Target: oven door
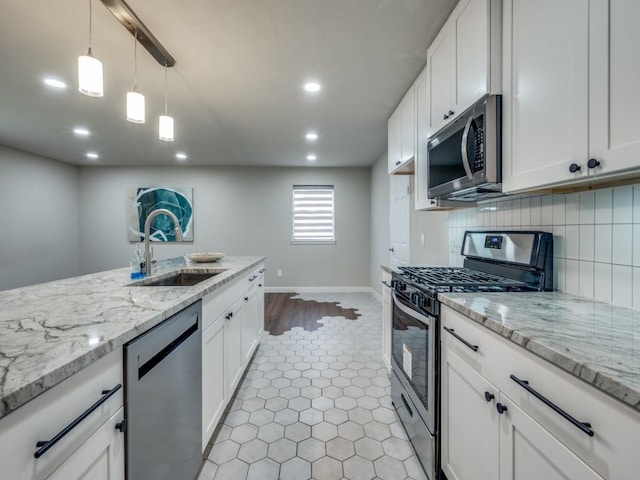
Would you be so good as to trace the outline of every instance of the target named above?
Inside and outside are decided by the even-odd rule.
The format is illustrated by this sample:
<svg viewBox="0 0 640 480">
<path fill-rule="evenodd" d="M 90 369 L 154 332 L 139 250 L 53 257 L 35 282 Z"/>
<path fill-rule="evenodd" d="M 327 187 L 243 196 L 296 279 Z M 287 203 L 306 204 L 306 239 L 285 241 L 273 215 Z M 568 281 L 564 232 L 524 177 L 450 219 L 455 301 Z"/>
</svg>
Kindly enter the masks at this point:
<svg viewBox="0 0 640 480">
<path fill-rule="evenodd" d="M 405 301 L 393 292 L 392 321 L 392 367 L 398 379 L 403 385 L 416 408 L 431 433 L 436 434 L 436 401 L 439 395 L 436 389 L 437 363 L 437 335 L 438 327 L 437 318 L 417 311 L 414 306 Z"/>
</svg>

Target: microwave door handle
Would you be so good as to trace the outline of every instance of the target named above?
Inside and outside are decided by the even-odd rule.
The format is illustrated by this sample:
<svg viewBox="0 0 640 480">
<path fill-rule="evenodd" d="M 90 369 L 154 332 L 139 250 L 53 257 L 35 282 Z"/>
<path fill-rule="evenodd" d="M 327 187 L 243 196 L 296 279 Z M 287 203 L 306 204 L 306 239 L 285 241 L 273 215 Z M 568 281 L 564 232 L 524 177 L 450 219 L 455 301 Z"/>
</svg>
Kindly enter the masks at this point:
<svg viewBox="0 0 640 480">
<path fill-rule="evenodd" d="M 473 175 L 471 169 L 467 148 L 468 137 L 471 130 L 471 126 L 474 121 L 473 115 L 467 121 L 464 130 L 461 143 L 461 152 L 463 165 L 467 176 L 469 180 L 473 180 Z"/>
</svg>

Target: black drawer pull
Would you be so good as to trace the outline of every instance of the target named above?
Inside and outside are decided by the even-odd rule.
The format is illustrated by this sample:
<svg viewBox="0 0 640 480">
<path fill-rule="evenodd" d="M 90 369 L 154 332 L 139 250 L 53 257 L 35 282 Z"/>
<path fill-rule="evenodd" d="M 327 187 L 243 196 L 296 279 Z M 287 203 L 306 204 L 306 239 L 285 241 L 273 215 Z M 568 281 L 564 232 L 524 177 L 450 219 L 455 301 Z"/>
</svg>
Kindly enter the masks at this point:
<svg viewBox="0 0 640 480">
<path fill-rule="evenodd" d="M 473 345 L 457 334 L 456 334 L 454 329 L 444 326 L 443 328 L 455 338 L 461 342 L 466 346 L 472 350 L 474 351 L 478 351 L 478 345 Z"/>
<path fill-rule="evenodd" d="M 34 454 L 34 458 L 40 458 L 45 453 L 79 424 L 87 417 L 96 410 L 121 388 L 122 384 L 118 384 L 110 390 L 103 390 L 102 393 L 103 396 L 79 416 L 75 419 L 51 439 L 44 441 L 39 441 L 35 444 L 38 449 Z"/>
<path fill-rule="evenodd" d="M 548 406 L 553 410 L 589 436 L 594 436 L 594 432 L 591 428 L 591 424 L 587 422 L 581 422 L 576 419 L 531 387 L 528 381 L 520 379 L 514 375 L 510 375 L 511 379 L 538 399 Z"/>
<path fill-rule="evenodd" d="M 381 281 L 382 284 L 390 288 L 392 288 L 392 286 L 388 283 L 385 281 Z"/>
<path fill-rule="evenodd" d="M 248 279 L 250 280 L 248 281 L 252 282 L 257 278 L 259 277 L 256 275 L 254 275 Z"/>
</svg>

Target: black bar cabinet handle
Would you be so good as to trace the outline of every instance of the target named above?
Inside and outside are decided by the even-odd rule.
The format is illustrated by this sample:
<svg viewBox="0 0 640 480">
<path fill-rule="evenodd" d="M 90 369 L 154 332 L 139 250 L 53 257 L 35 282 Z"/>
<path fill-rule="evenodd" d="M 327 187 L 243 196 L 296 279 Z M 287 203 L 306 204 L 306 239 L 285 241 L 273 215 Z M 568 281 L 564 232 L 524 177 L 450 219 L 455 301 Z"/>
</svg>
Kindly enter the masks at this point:
<svg viewBox="0 0 640 480">
<path fill-rule="evenodd" d="M 514 375 L 510 375 L 511 379 L 538 399 L 548 406 L 553 410 L 589 436 L 594 436 L 594 432 L 591 428 L 591 424 L 587 422 L 582 422 L 576 419 L 568 413 L 556 405 L 529 385 L 528 381 L 520 379 Z"/>
<path fill-rule="evenodd" d="M 392 286 L 388 283 L 385 281 L 381 281 L 381 283 L 390 288 L 392 288 Z"/>
<path fill-rule="evenodd" d="M 35 444 L 38 449 L 34 454 L 34 458 L 39 458 L 58 442 L 92 413 L 96 410 L 120 389 L 123 385 L 119 384 L 109 390 L 103 390 L 102 393 L 103 396 L 79 416 L 75 419 L 51 439 L 44 441 L 39 441 Z"/>
<path fill-rule="evenodd" d="M 249 278 L 250 283 L 251 282 L 255 280 L 255 279 L 259 276 L 255 275 Z"/>
<path fill-rule="evenodd" d="M 474 345 L 470 343 L 466 340 L 457 334 L 456 334 L 454 329 L 444 326 L 443 328 L 455 338 L 461 342 L 466 346 L 472 350 L 474 351 L 478 351 L 478 345 Z"/>
</svg>

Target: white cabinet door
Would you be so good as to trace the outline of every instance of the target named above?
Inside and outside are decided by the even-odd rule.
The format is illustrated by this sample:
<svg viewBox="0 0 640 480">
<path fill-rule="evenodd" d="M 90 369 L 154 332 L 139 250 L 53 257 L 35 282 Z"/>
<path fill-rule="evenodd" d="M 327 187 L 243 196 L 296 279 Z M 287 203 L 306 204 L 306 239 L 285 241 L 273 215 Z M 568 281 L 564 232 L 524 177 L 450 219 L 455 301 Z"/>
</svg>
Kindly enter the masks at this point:
<svg viewBox="0 0 640 480">
<path fill-rule="evenodd" d="M 428 66 L 425 68 L 416 80 L 416 136 L 417 136 L 414 180 L 415 184 L 415 209 L 427 209 L 435 206 L 436 201 L 428 196 L 428 149 L 427 142 L 429 133 L 430 104 L 429 83 L 427 72 Z"/>
<path fill-rule="evenodd" d="M 455 77 L 451 110 L 460 114 L 489 91 L 488 78 L 488 71 L 490 59 L 490 35 L 489 0 L 462 0 L 457 6 L 451 21 L 454 32 L 455 43 L 454 66 Z"/>
<path fill-rule="evenodd" d="M 123 407 L 106 422 L 61 465 L 49 476 L 47 480 L 125 480 L 125 457 L 124 434 L 115 428 L 116 424 L 122 421 L 124 417 L 124 409 Z"/>
<path fill-rule="evenodd" d="M 499 439 L 499 417 L 495 407 L 499 394 L 496 388 L 447 347 L 443 344 L 441 366 L 442 377 L 441 384 L 442 413 L 441 432 L 441 466 L 449 480 L 498 479 Z"/>
<path fill-rule="evenodd" d="M 240 298 L 224 315 L 225 321 L 225 374 L 227 398 L 231 397 L 243 373 L 242 329 L 242 317 L 244 313 L 244 299 Z"/>
<path fill-rule="evenodd" d="M 402 162 L 401 156 L 402 142 L 402 118 L 400 106 L 399 106 L 388 119 L 388 172 L 390 174 L 400 166 Z"/>
<path fill-rule="evenodd" d="M 242 321 L 242 344 L 243 364 L 247 365 L 257 345 L 259 337 L 259 330 L 260 326 L 258 320 L 259 310 L 258 301 L 258 290 L 257 285 L 247 292 L 243 298 L 245 304 L 243 308 Z"/>
<path fill-rule="evenodd" d="M 604 480 L 595 472 L 505 396 L 500 394 L 500 403 L 507 408 L 500 417 L 500 480 Z M 499 478 L 497 477 L 482 477 L 477 478 Z"/>
<path fill-rule="evenodd" d="M 559 2 L 552 0 L 504 0 L 504 61 L 503 136 L 504 140 L 503 169 L 503 188 L 505 192 L 513 192 L 566 181 L 585 175 L 587 170 L 589 87 L 588 81 L 589 3 L 583 0 L 570 0 Z M 581 167 L 574 174 L 569 170 L 572 164 Z"/>
<path fill-rule="evenodd" d="M 428 119 L 428 136 L 430 136 L 441 128 L 451 117 L 454 84 L 454 52 L 455 42 L 454 33 L 447 22 L 427 51 L 428 87 L 430 101 Z"/>
<path fill-rule="evenodd" d="M 640 17 L 640 3 L 636 0 L 603 0 L 598 2 L 590 2 L 592 27 L 590 47 L 590 85 L 591 91 L 590 118 L 589 156 L 598 161 L 601 165 L 588 170 L 590 175 L 605 174 L 639 167 L 640 137 L 640 58 L 637 50 L 640 40 L 640 29 L 637 22 Z"/>
<path fill-rule="evenodd" d="M 413 160 L 415 156 L 416 126 L 416 121 L 415 116 L 416 112 L 415 105 L 415 87 L 413 84 L 406 94 L 401 105 L 401 159 L 403 163 Z"/>
<path fill-rule="evenodd" d="M 225 390 L 225 327 L 226 321 L 224 317 L 220 317 L 203 332 L 202 339 L 202 413 L 203 417 L 202 434 L 202 450 L 206 448 L 226 405 L 227 398 Z"/>
</svg>

